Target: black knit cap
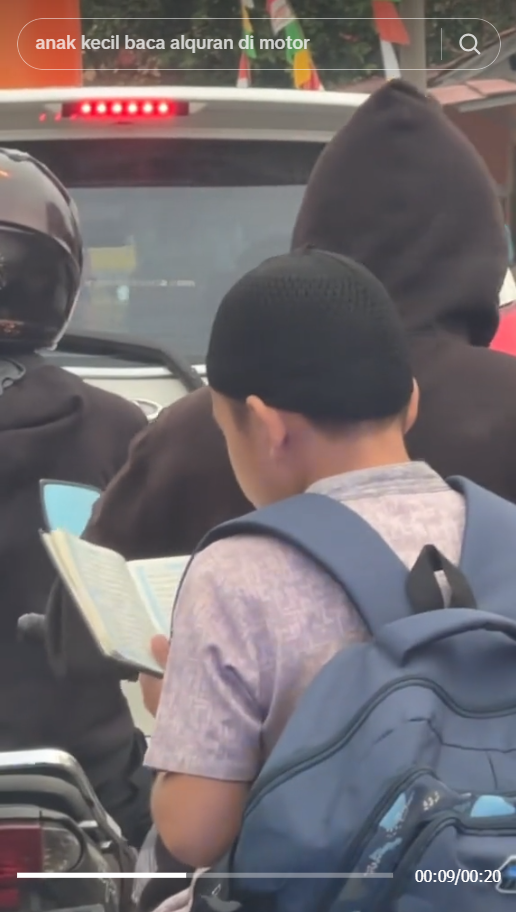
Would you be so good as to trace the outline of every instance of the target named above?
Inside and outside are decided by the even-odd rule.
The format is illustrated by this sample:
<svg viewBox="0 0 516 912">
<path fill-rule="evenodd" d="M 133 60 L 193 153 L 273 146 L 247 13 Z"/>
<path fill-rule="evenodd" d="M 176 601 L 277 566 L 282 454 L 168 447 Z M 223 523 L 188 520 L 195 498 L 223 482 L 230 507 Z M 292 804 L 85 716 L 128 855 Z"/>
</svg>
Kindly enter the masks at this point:
<svg viewBox="0 0 516 912">
<path fill-rule="evenodd" d="M 213 324 L 207 358 L 208 381 L 213 390 L 230 398 L 243 401 L 254 394 L 272 407 L 301 414 L 313 420 L 348 423 L 382 419 L 400 413 L 410 400 L 413 382 L 405 333 L 393 303 L 381 283 L 364 267 L 340 255 L 308 249 L 269 259 L 240 279 L 223 298 Z"/>
</svg>

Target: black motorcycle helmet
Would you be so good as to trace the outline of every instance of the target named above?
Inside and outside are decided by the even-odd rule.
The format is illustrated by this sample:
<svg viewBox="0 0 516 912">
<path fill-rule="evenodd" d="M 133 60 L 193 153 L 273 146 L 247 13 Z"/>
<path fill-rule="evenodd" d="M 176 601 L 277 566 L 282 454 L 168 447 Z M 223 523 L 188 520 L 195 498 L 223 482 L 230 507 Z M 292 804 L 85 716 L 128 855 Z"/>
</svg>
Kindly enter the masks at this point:
<svg viewBox="0 0 516 912">
<path fill-rule="evenodd" d="M 28 154 L 12 149 L 0 148 L 0 350 L 34 351 L 55 346 L 70 320 L 79 291 L 83 264 L 83 250 L 77 208 L 64 187 L 48 168 Z"/>
</svg>

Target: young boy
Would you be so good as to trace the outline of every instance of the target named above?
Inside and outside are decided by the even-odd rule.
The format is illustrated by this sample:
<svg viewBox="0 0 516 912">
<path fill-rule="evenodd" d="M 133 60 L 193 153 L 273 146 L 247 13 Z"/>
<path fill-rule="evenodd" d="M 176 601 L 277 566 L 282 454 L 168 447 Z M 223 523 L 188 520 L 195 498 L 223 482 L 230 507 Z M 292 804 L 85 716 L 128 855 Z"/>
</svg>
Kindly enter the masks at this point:
<svg viewBox="0 0 516 912">
<path fill-rule="evenodd" d="M 309 489 L 345 503 L 368 521 L 409 566 L 428 542 L 434 543 L 452 562 L 459 559 L 464 522 L 464 500 L 424 463 L 410 462 L 403 438 L 417 416 L 418 391 L 412 376 L 406 338 L 396 310 L 383 286 L 364 268 L 340 256 L 314 250 L 273 258 L 247 274 L 225 295 L 213 325 L 207 364 L 214 416 L 224 435 L 232 467 L 247 498 L 259 508 Z M 229 848 L 239 830 L 247 793 L 307 685 L 336 652 L 367 637 L 353 606 L 336 583 L 296 549 L 269 538 L 237 536 L 217 543 L 198 554 L 188 572 L 174 613 L 173 632 L 154 735 L 147 757 L 147 764 L 161 773 L 155 784 L 152 806 L 155 824 L 166 847 L 180 862 L 198 867 L 211 865 Z M 149 706 L 159 698 L 146 679 L 143 684 Z"/>
</svg>

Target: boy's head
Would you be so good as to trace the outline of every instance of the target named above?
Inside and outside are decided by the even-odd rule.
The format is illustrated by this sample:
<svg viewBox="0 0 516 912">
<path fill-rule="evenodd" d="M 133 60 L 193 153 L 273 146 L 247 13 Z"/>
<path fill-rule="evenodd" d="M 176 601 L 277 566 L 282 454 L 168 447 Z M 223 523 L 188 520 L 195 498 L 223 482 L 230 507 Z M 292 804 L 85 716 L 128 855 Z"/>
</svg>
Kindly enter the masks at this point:
<svg viewBox="0 0 516 912">
<path fill-rule="evenodd" d="M 401 461 L 405 456 L 403 437 L 417 414 L 417 392 L 411 372 L 406 336 L 394 306 L 383 286 L 364 268 L 345 257 L 310 249 L 269 259 L 240 279 L 223 298 L 213 325 L 207 359 L 208 380 L 212 391 L 214 415 L 225 437 L 233 469 L 246 497 L 258 507 L 301 492 L 316 480 L 346 471 Z"/>
</svg>

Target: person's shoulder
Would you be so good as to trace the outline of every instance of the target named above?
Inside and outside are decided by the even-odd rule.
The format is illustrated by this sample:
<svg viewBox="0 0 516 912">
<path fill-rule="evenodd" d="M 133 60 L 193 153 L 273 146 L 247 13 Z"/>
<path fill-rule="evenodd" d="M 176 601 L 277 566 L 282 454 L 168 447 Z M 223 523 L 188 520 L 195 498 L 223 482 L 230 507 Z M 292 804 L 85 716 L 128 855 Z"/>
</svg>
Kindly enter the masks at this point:
<svg viewBox="0 0 516 912">
<path fill-rule="evenodd" d="M 210 391 L 206 387 L 182 396 L 163 409 L 159 416 L 150 426 L 150 433 L 153 439 L 159 439 L 177 442 L 177 435 L 180 434 L 182 439 L 204 445 L 204 439 L 207 433 L 220 434 L 212 415 Z"/>
<path fill-rule="evenodd" d="M 244 556 L 254 561 L 265 559 L 269 561 L 284 561 L 291 553 L 293 547 L 270 535 L 236 533 L 213 541 L 196 555 L 196 560 L 202 560 L 205 566 L 218 566 L 222 561 L 233 560 L 239 556 Z"/>
<path fill-rule="evenodd" d="M 476 346 L 450 346 L 448 357 L 441 373 L 441 380 L 432 393 L 435 402 L 439 397 L 446 403 L 442 417 L 446 423 L 446 433 L 450 432 L 453 436 L 464 433 L 464 426 L 473 421 L 487 433 L 503 431 L 504 435 L 508 432 L 512 440 L 512 429 L 516 427 L 516 352 L 512 354 L 504 351 Z M 421 407 L 421 420 L 425 422 L 425 408 Z M 493 441 L 495 448 L 499 449 L 499 441 Z M 458 407 L 464 410 L 460 413 L 456 412 Z M 417 437 L 418 422 L 415 429 Z"/>
<path fill-rule="evenodd" d="M 151 458 L 166 467 L 166 476 L 172 485 L 176 484 L 178 478 L 182 479 L 196 475 L 207 479 L 220 470 L 221 459 L 230 472 L 223 438 L 212 415 L 211 398 L 207 387 L 182 396 L 163 409 L 157 418 L 149 424 L 147 432 L 139 437 L 137 453 L 140 460 Z"/>
<path fill-rule="evenodd" d="M 490 375 L 494 378 L 501 377 L 508 379 L 516 385 L 516 343 L 513 347 L 502 348 L 494 347 L 485 348 L 469 346 L 461 351 L 459 363 L 463 362 L 469 365 L 476 371 L 489 377 Z"/>
<path fill-rule="evenodd" d="M 513 459 L 513 448 L 516 436 L 516 350 L 512 353 L 497 350 L 475 348 L 467 351 L 467 358 L 462 354 L 461 361 L 465 367 L 460 386 L 467 384 L 470 390 L 479 391 L 479 396 L 473 396 L 471 409 L 478 421 L 484 421 L 484 428 L 488 428 L 491 433 L 499 436 L 491 441 L 497 452 L 503 444 L 500 435 L 507 441 L 507 445 L 511 447 L 510 458 Z"/>
<path fill-rule="evenodd" d="M 282 588 L 300 584 L 306 575 L 320 574 L 319 568 L 297 548 L 272 536 L 237 534 L 215 541 L 196 553 L 190 567 L 196 579 L 210 579 L 215 583 L 218 589 L 235 593 L 252 593 L 255 598 L 268 597 L 280 584 Z"/>
<path fill-rule="evenodd" d="M 316 568 L 308 566 L 308 575 L 304 575 L 302 567 L 306 558 L 284 543 L 269 537 L 237 535 L 217 541 L 196 553 L 187 571 L 177 602 L 174 627 L 179 623 L 202 630 L 203 639 L 218 641 L 230 634 L 236 640 L 265 635 L 276 628 L 278 614 L 285 605 L 295 604 L 311 573 L 318 573 Z"/>
<path fill-rule="evenodd" d="M 81 378 L 59 367 L 54 368 L 50 367 L 48 369 L 58 371 L 62 381 L 66 382 L 71 392 L 79 395 L 88 407 L 94 409 L 98 415 L 104 415 L 108 420 L 113 420 L 118 424 L 124 424 L 131 428 L 134 428 L 134 432 L 147 426 L 147 419 L 142 410 L 139 406 L 122 396 L 89 383 Z"/>
</svg>

